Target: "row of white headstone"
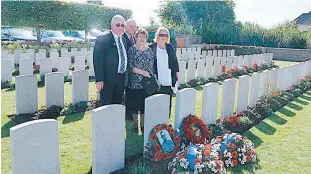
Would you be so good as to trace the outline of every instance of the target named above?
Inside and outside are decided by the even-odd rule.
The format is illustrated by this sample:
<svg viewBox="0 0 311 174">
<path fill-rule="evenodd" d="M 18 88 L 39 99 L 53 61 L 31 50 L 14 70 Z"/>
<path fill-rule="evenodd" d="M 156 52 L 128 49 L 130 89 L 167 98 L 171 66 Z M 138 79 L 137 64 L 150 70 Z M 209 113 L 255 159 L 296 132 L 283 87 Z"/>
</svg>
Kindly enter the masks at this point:
<svg viewBox="0 0 311 174">
<path fill-rule="evenodd" d="M 47 50 L 45 49 L 39 49 L 37 54 L 34 49 L 27 49 L 24 51 L 20 50 L 22 49 L 17 49 L 13 51 L 13 54 L 10 53 L 9 50 L 1 50 L 1 59 L 8 59 L 13 60 L 14 64 L 19 64 L 19 60 L 21 59 L 28 58 L 32 59 L 33 63 L 36 63 L 36 65 L 40 65 L 40 61 L 37 61 L 37 59 L 46 58 L 47 52 Z M 79 52 L 77 48 L 71 48 L 71 50 L 69 53 L 68 48 L 61 48 L 60 53 L 62 55 L 59 55 L 59 53 L 57 49 L 52 48 L 51 50 L 50 48 L 50 53 L 52 53 L 52 57 L 60 57 L 58 56 L 64 57 L 79 56 L 83 56 L 87 57 L 88 56 L 88 52 L 87 48 L 81 48 Z M 90 48 L 90 51 L 93 51 L 93 48 Z"/>
<path fill-rule="evenodd" d="M 271 53 L 264 53 L 266 54 L 248 55 L 241 56 L 225 57 L 219 57 L 195 60 L 183 61 L 178 61 L 179 65 L 180 76 L 179 79 L 180 84 L 185 84 L 185 83 L 190 81 L 196 79 L 196 77 L 200 78 L 204 78 L 207 79 L 211 77 L 216 77 L 220 75 L 221 75 L 223 65 L 226 66 L 227 71 L 232 69 L 232 68 L 236 67 L 238 68 L 243 66 L 244 65 L 250 68 L 256 63 L 256 64 L 260 66 L 265 62 L 269 62 L 271 63 L 273 58 L 273 54 Z"/>
<path fill-rule="evenodd" d="M 58 132 L 58 124 L 56 120 L 45 119 L 28 122 L 10 128 L 12 165 L 12 173 L 17 174 L 21 173 L 30 174 L 53 173 L 54 174 L 60 173 L 59 147 Z M 121 105 L 109 105 L 94 109 L 92 112 L 92 174 L 107 174 L 124 167 L 125 153 L 125 106 Z M 240 111 L 246 110 L 247 106 L 258 100 L 260 96 L 276 90 L 276 88 L 287 89 L 292 85 L 296 84 L 308 74 L 311 74 L 311 61 L 310 61 L 270 71 L 266 71 L 262 73 L 256 73 L 251 76 L 245 75 L 239 78 L 238 100 L 237 98 L 238 105 L 237 110 Z M 169 123 L 169 95 L 158 94 L 147 98 L 145 102 L 144 141 L 144 146 L 148 144 L 149 133 L 156 124 Z M 196 98 L 196 90 L 190 88 L 181 90 L 177 92 L 176 100 L 175 119 L 174 127 L 178 128 L 184 118 L 191 114 L 195 114 Z M 202 118 L 207 124 L 216 123 L 218 102 L 219 83 L 210 83 L 203 86 Z M 221 116 L 226 117 L 230 116 L 233 112 L 235 97 L 236 79 L 226 79 L 223 84 L 223 94 Z M 285 78 L 289 73 L 293 76 L 290 78 Z"/>
<path fill-rule="evenodd" d="M 33 113 L 38 110 L 38 96 L 37 77 L 34 75 L 22 75 L 16 77 L 15 91 L 16 91 L 16 115 L 22 114 Z M 45 103 L 46 109 L 54 105 L 64 107 L 64 74 L 60 72 L 54 72 L 45 74 Z M 80 102 L 88 101 L 89 89 L 89 70 L 78 70 L 72 72 L 72 103 L 76 104 Z"/>
<path fill-rule="evenodd" d="M 193 60 L 204 59 L 214 57 L 226 57 L 235 56 L 235 50 L 207 50 L 209 51 L 203 50 L 202 52 L 201 48 L 177 48 L 176 51 L 177 59 L 186 61 L 189 60 Z"/>
<path fill-rule="evenodd" d="M 65 76 L 69 76 L 69 70 L 71 65 L 71 61 L 72 55 L 74 55 L 74 70 L 85 70 L 85 65 L 89 65 L 89 76 L 95 76 L 93 62 L 93 51 L 86 51 L 86 56 L 79 54 L 72 54 L 72 52 L 62 52 L 62 56 L 60 58 L 58 52 L 50 52 L 50 56 L 48 59 L 45 55 L 45 53 L 36 53 L 36 57 L 35 61 L 36 65 L 39 65 L 40 75 L 44 75 L 51 72 L 53 68 L 57 68 L 59 72 L 63 73 Z M 15 68 L 12 54 L 6 57 L 2 57 L 1 62 L 1 82 L 8 81 L 12 81 L 12 73 Z M 23 58 L 19 59 L 19 75 L 26 75 L 33 74 L 33 59 L 30 57 Z M 81 52 L 80 50 L 76 52 Z M 87 61 L 87 63 L 84 62 Z"/>
</svg>

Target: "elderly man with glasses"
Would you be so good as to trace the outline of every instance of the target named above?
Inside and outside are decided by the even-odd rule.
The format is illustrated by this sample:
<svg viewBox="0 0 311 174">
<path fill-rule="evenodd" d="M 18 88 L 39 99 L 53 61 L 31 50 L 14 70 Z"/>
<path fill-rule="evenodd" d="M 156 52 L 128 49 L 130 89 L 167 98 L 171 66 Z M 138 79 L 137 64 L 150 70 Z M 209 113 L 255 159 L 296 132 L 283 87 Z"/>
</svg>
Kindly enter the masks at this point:
<svg viewBox="0 0 311 174">
<path fill-rule="evenodd" d="M 103 35 L 97 37 L 93 54 L 94 59 L 93 60 L 96 82 L 96 87 L 100 95 L 100 101 L 101 105 L 118 104 L 122 104 L 122 97 L 124 93 L 124 89 L 127 84 L 128 78 L 127 66 L 128 64 L 127 52 L 128 48 L 127 42 L 123 36 L 125 29 L 125 20 L 121 15 L 117 15 L 112 18 L 111 23 L 111 30 Z"/>
</svg>

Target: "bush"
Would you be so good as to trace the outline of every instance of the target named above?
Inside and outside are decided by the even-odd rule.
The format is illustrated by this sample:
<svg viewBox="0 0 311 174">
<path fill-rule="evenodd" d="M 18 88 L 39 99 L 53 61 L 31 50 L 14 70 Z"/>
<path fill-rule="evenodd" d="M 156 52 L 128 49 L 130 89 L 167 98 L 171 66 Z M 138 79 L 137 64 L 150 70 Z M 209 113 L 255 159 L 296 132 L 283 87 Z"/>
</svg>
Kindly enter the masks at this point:
<svg viewBox="0 0 311 174">
<path fill-rule="evenodd" d="M 12 74 L 14 76 L 19 76 L 19 69 L 15 69 Z"/>
<path fill-rule="evenodd" d="M 40 75 L 40 78 L 38 82 L 38 86 L 41 87 L 45 86 L 45 75 Z"/>
<path fill-rule="evenodd" d="M 130 164 L 127 168 L 125 173 L 130 174 L 152 174 L 153 170 L 151 166 L 152 165 L 150 165 L 143 161 L 137 161 L 137 162 Z"/>
</svg>

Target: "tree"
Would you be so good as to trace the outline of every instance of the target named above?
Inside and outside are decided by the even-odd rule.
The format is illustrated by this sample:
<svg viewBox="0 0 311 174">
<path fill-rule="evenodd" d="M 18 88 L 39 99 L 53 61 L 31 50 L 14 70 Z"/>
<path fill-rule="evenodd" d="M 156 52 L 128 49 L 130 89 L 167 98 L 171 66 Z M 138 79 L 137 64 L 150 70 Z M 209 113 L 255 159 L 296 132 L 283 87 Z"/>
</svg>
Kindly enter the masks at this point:
<svg viewBox="0 0 311 174">
<path fill-rule="evenodd" d="M 37 29 L 37 38 L 40 43 L 40 28 L 45 28 L 55 30 L 84 30 L 88 31 L 95 26 L 98 26 L 108 28 L 110 25 L 110 20 L 114 15 L 119 14 L 126 18 L 130 18 L 132 15 L 132 10 L 127 10 L 115 8 L 110 8 L 100 5 L 89 4 L 75 3 L 69 3 L 58 1 L 3 1 L 1 8 L 1 17 L 2 25 L 8 25 L 14 27 L 31 27 Z"/>
</svg>

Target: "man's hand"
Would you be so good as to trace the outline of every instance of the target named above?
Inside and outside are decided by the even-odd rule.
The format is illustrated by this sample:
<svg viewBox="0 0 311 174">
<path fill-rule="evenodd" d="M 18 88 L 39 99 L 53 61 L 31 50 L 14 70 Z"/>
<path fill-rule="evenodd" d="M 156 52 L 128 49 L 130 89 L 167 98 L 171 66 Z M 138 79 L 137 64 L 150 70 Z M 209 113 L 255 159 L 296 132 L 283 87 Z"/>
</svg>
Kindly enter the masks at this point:
<svg viewBox="0 0 311 174">
<path fill-rule="evenodd" d="M 99 93 L 103 88 L 104 86 L 104 83 L 102 82 L 96 82 L 96 87 Z"/>
</svg>

